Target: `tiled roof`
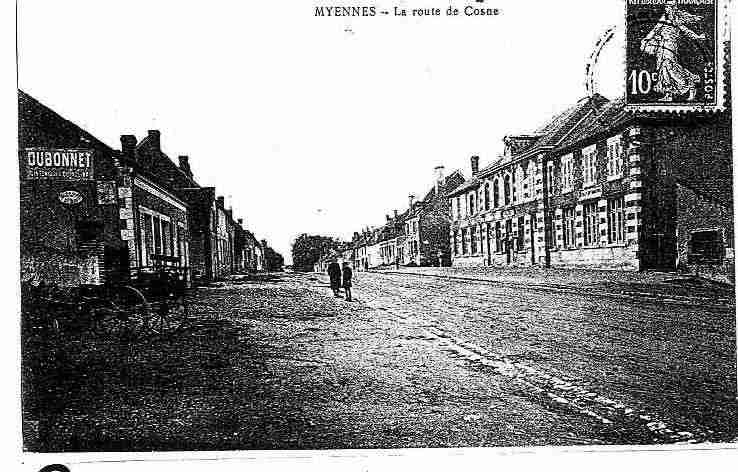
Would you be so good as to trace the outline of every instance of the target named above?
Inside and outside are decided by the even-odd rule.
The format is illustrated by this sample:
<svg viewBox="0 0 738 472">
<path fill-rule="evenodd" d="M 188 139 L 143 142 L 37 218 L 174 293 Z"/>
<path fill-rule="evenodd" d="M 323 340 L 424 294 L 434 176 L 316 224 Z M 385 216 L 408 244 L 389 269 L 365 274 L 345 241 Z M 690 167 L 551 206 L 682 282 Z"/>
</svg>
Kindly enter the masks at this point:
<svg viewBox="0 0 738 472">
<path fill-rule="evenodd" d="M 558 144 L 557 148 L 565 148 L 573 146 L 610 133 L 611 131 L 620 127 L 631 119 L 631 115 L 625 111 L 625 104 L 624 99 L 619 99 L 611 102 L 607 102 L 596 108 L 594 113 L 589 116 L 584 120 L 563 140 Z"/>
<path fill-rule="evenodd" d="M 598 117 L 597 111 L 605 108 L 609 110 L 613 107 L 606 107 L 610 103 L 606 98 L 596 94 L 592 97 L 587 97 L 551 119 L 532 133 L 533 136 L 541 136 L 532 145 L 513 155 L 502 156 L 483 168 L 475 175 L 454 191 L 449 193 L 449 198 L 477 188 L 482 179 L 486 175 L 523 155 L 532 153 L 541 149 L 559 147 L 561 142 L 570 142 L 577 139 L 583 133 L 581 125 L 594 125 L 598 120 L 585 120 L 593 110 Z M 597 131 L 593 127 L 591 132 Z"/>
</svg>

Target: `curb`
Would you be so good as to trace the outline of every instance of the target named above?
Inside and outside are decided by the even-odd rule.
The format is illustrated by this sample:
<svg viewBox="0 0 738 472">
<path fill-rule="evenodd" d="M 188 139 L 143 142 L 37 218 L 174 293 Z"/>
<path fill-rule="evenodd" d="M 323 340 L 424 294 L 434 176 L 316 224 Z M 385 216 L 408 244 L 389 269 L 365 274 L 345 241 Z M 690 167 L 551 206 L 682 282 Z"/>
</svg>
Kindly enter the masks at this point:
<svg viewBox="0 0 738 472">
<path fill-rule="evenodd" d="M 723 309 L 731 309 L 735 307 L 735 299 L 700 297 L 690 297 L 678 295 L 665 296 L 651 292 L 638 292 L 632 291 L 612 292 L 594 289 L 588 289 L 586 294 L 622 299 L 645 301 L 657 304 L 665 303 L 686 306 L 693 306 Z M 505 282 L 494 280 L 459 276 L 396 271 L 385 271 L 369 270 L 368 273 L 394 275 L 409 275 L 419 277 L 424 277 L 482 283 L 535 290 L 562 293 L 580 293 L 585 289 L 570 285 L 509 282 Z"/>
</svg>

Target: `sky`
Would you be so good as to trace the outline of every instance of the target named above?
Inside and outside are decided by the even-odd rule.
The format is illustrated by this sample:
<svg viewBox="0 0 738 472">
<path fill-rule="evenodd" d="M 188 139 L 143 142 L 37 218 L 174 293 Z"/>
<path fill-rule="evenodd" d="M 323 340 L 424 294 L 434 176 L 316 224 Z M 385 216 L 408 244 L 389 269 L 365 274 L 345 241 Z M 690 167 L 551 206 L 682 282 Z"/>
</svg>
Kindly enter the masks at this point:
<svg viewBox="0 0 738 472">
<path fill-rule="evenodd" d="M 619 30 L 598 61 L 599 92 L 611 99 L 623 94 L 624 77 L 623 0 L 486 1 L 397 0 L 363 4 L 387 9 L 470 5 L 500 9 L 497 17 L 314 17 L 314 6 L 352 4 L 343 0 L 303 0 L 271 2 L 115 0 L 20 0 L 18 10 L 18 87 L 118 150 L 122 133 L 144 137 L 148 129 L 160 129 L 163 150 L 176 162 L 178 155 L 188 155 L 198 183 L 216 187 L 249 229 L 284 255 L 289 263 L 291 242 L 301 232 L 347 238 L 365 226 L 382 224 L 386 214 L 406 209 L 409 193 L 423 195 L 433 184 L 435 166 L 444 165 L 447 174 L 457 169 L 470 176 L 469 156 L 480 155 L 482 167 L 501 154 L 505 135 L 529 132 L 585 96 L 585 66 L 598 38 L 611 25 Z"/>
</svg>

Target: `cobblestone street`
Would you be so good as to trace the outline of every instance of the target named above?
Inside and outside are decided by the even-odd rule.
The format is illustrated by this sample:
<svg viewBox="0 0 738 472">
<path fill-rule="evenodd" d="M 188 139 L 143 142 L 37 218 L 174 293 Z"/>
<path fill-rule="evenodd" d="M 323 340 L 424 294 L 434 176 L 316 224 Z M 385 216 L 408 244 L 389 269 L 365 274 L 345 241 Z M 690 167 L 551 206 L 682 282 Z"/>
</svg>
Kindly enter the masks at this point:
<svg viewBox="0 0 738 472">
<path fill-rule="evenodd" d="M 325 276 L 314 274 L 284 274 L 271 279 L 234 281 L 198 290 L 190 304 L 196 327 L 179 339 L 142 342 L 132 369 L 134 382 L 123 383 L 113 374 L 102 376 L 88 372 L 54 417 L 52 449 L 95 450 L 111 443 L 122 450 L 325 448 L 374 448 L 673 443 L 687 441 L 730 441 L 738 436 L 735 394 L 735 319 L 731 309 L 670 305 L 667 313 L 654 303 L 525 290 L 474 282 L 401 275 L 359 273 L 356 278 L 354 303 L 332 297 Z M 108 360 L 104 348 L 95 352 L 100 360 L 77 360 L 84 370 Z"/>
</svg>

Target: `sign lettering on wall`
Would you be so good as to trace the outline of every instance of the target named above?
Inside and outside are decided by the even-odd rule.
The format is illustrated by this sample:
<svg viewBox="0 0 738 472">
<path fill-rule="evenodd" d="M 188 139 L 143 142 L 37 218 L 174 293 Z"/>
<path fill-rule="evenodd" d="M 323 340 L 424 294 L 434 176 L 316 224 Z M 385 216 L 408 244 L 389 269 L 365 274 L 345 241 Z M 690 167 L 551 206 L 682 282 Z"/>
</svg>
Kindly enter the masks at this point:
<svg viewBox="0 0 738 472">
<path fill-rule="evenodd" d="M 64 180 L 69 181 L 90 180 L 94 179 L 94 154 L 93 150 L 77 149 L 51 149 L 29 148 L 24 150 L 21 169 L 25 171 L 24 178 L 28 180 Z"/>
<path fill-rule="evenodd" d="M 98 204 L 102 205 L 106 205 L 113 204 L 117 203 L 117 195 L 115 183 L 114 181 L 99 181 L 96 183 L 97 189 L 97 194 Z"/>
</svg>

